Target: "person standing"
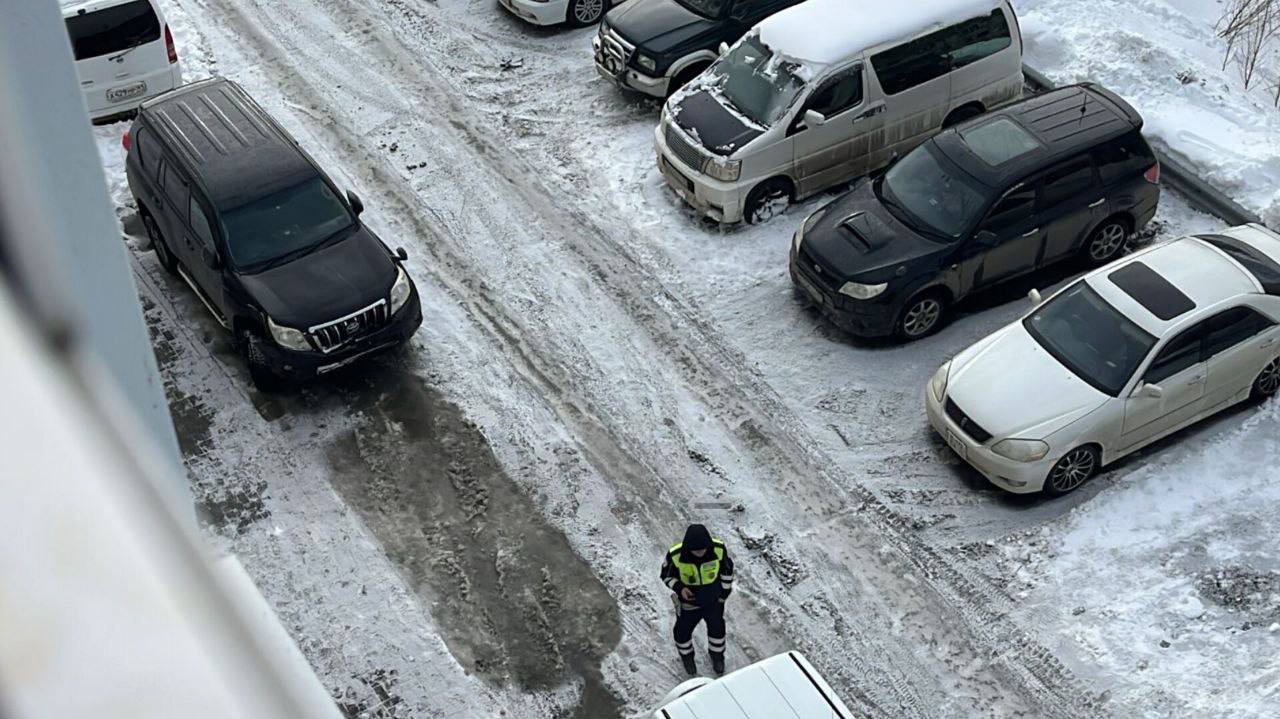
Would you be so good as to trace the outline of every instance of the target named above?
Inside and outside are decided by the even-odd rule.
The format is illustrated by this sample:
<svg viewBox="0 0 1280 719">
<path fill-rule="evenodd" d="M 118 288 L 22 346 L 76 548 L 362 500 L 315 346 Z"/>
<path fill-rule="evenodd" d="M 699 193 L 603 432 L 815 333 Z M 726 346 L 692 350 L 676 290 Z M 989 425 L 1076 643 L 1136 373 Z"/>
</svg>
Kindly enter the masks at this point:
<svg viewBox="0 0 1280 719">
<path fill-rule="evenodd" d="M 725 670 L 724 658 L 726 635 L 724 612 L 725 602 L 732 592 L 734 576 L 733 563 L 723 542 L 711 536 L 708 530 L 701 524 L 688 525 L 683 541 L 672 546 L 664 558 L 661 575 L 663 582 L 671 589 L 677 614 L 673 630 L 674 641 L 686 672 L 695 676 L 697 672 L 692 635 L 698 624 L 705 621 L 710 659 L 715 673 L 720 676 Z"/>
</svg>

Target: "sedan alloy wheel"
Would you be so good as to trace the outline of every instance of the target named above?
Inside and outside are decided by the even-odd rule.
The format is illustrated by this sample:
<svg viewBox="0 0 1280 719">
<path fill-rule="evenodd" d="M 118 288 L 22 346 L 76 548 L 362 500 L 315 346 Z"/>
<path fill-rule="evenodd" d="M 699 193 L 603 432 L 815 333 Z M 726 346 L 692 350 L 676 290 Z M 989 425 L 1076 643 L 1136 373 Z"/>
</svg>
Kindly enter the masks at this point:
<svg viewBox="0 0 1280 719">
<path fill-rule="evenodd" d="M 1089 447 L 1079 447 L 1067 453 L 1056 463 L 1050 472 L 1046 484 L 1046 489 L 1053 494 L 1065 494 L 1073 491 L 1093 476 L 1097 470 L 1099 462 L 1097 452 Z"/>
</svg>

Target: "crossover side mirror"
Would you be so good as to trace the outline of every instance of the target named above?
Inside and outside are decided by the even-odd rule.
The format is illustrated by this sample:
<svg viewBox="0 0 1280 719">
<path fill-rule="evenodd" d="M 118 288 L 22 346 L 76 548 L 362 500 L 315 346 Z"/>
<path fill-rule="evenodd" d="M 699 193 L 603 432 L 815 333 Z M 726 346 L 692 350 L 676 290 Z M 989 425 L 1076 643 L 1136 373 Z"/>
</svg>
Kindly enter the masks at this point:
<svg viewBox="0 0 1280 719">
<path fill-rule="evenodd" d="M 222 269 L 222 263 L 221 259 L 216 251 L 207 247 L 203 247 L 201 251 L 201 256 L 204 263 L 211 269 L 218 270 Z"/>
<path fill-rule="evenodd" d="M 1139 387 L 1135 393 L 1136 396 L 1144 398 L 1158 399 L 1163 396 L 1163 389 L 1157 384 L 1144 382 Z"/>
<path fill-rule="evenodd" d="M 408 259 L 408 255 L 406 251 L 403 247 L 397 247 L 395 251 L 395 255 L 398 260 L 402 262 L 406 261 Z"/>
<path fill-rule="evenodd" d="M 364 207 L 360 198 L 351 190 L 347 190 L 346 195 L 350 206 L 353 212 L 358 216 L 364 211 Z"/>
<path fill-rule="evenodd" d="M 1028 293 L 1028 297 L 1031 302 L 1033 306 L 1038 306 L 1042 301 L 1042 297 L 1038 289 L 1032 288 Z"/>
<path fill-rule="evenodd" d="M 718 47 L 718 55 L 722 56 L 726 55 L 729 51 L 730 47 L 728 43 L 724 42 L 721 42 Z"/>
<path fill-rule="evenodd" d="M 826 124 L 827 119 L 823 114 L 811 109 L 805 112 L 803 117 L 805 125 L 809 128 L 815 128 Z"/>
</svg>

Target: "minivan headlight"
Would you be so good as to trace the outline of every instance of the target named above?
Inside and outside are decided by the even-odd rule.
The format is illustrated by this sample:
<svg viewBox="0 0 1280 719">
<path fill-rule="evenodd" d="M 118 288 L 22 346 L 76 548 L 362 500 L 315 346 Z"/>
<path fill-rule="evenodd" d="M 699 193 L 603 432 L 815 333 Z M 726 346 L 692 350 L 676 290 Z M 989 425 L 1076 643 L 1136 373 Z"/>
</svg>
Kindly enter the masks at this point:
<svg viewBox="0 0 1280 719">
<path fill-rule="evenodd" d="M 933 395 L 936 400 L 941 403 L 944 399 L 949 377 L 949 372 L 951 365 L 950 360 L 941 365 L 930 380 L 930 388 Z"/>
<path fill-rule="evenodd" d="M 642 53 L 636 53 L 635 58 L 637 65 L 641 68 L 650 72 L 656 72 L 657 63 L 655 59 Z"/>
<path fill-rule="evenodd" d="M 389 301 L 391 313 L 395 313 L 406 303 L 410 296 L 411 292 L 411 285 L 408 277 L 402 267 L 397 266 L 397 277 L 391 288 L 389 295 Z"/>
<path fill-rule="evenodd" d="M 734 182 L 738 180 L 740 176 L 741 166 L 741 160 L 726 160 L 716 157 L 712 157 L 706 164 L 705 170 L 706 174 L 715 179 L 726 182 Z"/>
<path fill-rule="evenodd" d="M 888 283 L 883 283 L 872 285 L 864 284 L 853 282 L 846 282 L 839 290 L 840 293 L 857 300 L 866 300 L 871 299 L 881 294 L 886 290 Z"/>
<path fill-rule="evenodd" d="M 992 450 L 1000 455 L 1018 462 L 1030 462 L 1037 461 L 1046 456 L 1049 450 L 1049 445 L 1043 441 L 1011 438 L 1002 440 L 993 445 Z"/>
<path fill-rule="evenodd" d="M 301 351 L 307 351 L 311 348 L 304 334 L 301 330 L 290 327 L 278 325 L 268 315 L 267 320 L 267 326 L 275 342 L 282 347 L 292 350 Z"/>
</svg>

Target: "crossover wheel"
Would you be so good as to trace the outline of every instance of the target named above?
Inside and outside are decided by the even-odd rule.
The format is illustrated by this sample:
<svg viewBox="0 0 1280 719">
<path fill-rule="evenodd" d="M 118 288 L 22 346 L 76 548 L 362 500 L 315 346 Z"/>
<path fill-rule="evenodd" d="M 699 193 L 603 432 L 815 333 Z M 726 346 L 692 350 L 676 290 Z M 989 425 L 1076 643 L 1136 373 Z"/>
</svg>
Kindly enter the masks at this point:
<svg viewBox="0 0 1280 719">
<path fill-rule="evenodd" d="M 938 292 L 926 292 L 910 299 L 905 306 L 897 323 L 896 334 L 902 339 L 910 341 L 925 337 L 940 329 L 944 322 L 948 301 Z"/>
<path fill-rule="evenodd" d="M 283 380 L 270 369 L 261 345 L 263 341 L 255 332 L 245 329 L 240 332 L 239 341 L 241 353 L 248 367 L 254 386 L 262 392 L 274 392 L 282 388 Z"/>
<path fill-rule="evenodd" d="M 1090 262 L 1097 265 L 1102 265 L 1114 259 L 1121 254 L 1126 244 L 1129 233 L 1124 221 L 1113 219 L 1104 222 L 1089 238 L 1085 246 L 1085 251 Z"/>
<path fill-rule="evenodd" d="M 152 245 L 159 263 L 168 273 L 176 275 L 176 261 L 155 221 L 148 212 L 142 211 L 141 216 L 145 231 Z"/>
<path fill-rule="evenodd" d="M 571 0 L 568 8 L 567 21 L 575 27 L 585 27 L 599 23 L 604 14 L 606 7 L 606 0 Z"/>
<path fill-rule="evenodd" d="M 779 178 L 773 178 L 758 185 L 749 193 L 744 208 L 744 217 L 749 224 L 758 224 L 766 222 L 784 213 L 791 203 L 790 187 L 786 181 Z"/>
<path fill-rule="evenodd" d="M 1275 395 L 1280 389 L 1280 357 L 1271 361 L 1261 372 L 1255 380 L 1252 386 L 1251 397 L 1256 400 L 1262 400 Z"/>
<path fill-rule="evenodd" d="M 1089 445 L 1070 450 L 1056 463 L 1047 476 L 1043 490 L 1047 494 L 1058 496 L 1067 494 L 1076 489 L 1095 475 L 1100 467 L 1100 457 L 1098 451 Z"/>
</svg>

